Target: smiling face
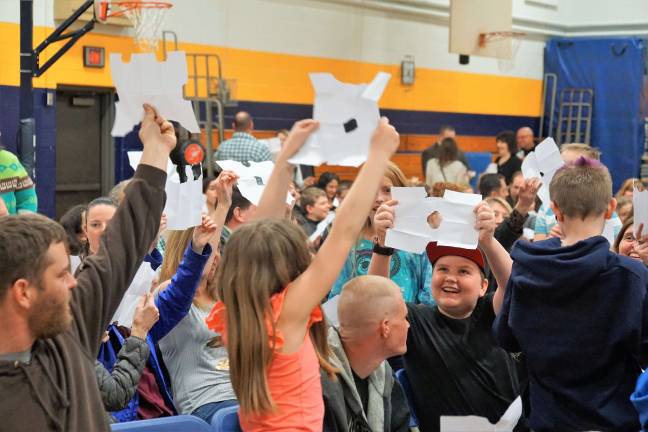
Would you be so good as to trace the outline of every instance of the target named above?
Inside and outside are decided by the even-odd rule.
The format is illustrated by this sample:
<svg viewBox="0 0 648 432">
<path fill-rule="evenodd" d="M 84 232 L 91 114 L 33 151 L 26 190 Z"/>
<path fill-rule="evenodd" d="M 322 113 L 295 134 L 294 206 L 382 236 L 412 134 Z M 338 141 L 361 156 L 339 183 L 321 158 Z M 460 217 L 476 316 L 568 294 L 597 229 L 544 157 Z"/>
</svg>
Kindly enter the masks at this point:
<svg viewBox="0 0 648 432">
<path fill-rule="evenodd" d="M 641 261 L 641 259 L 634 250 L 634 243 L 635 239 L 634 232 L 634 225 L 629 225 L 624 233 L 622 238 L 619 244 L 618 251 L 619 255 L 627 256 Z"/>
<path fill-rule="evenodd" d="M 459 319 L 468 317 L 474 309 L 479 298 L 485 295 L 488 285 L 487 279 L 483 278 L 480 270 L 476 263 L 466 258 L 448 255 L 438 259 L 434 265 L 432 280 L 432 294 L 441 312 L 452 318 Z"/>
<path fill-rule="evenodd" d="M 338 182 L 335 178 L 326 185 L 325 190 L 328 199 L 332 202 L 336 196 L 337 194 Z"/>
</svg>

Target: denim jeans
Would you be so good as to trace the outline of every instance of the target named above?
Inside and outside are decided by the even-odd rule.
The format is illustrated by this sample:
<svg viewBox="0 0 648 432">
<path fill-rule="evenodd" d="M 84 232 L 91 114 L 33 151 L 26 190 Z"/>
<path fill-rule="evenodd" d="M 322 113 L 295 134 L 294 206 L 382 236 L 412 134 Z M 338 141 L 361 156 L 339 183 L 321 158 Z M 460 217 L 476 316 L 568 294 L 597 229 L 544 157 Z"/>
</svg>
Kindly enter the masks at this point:
<svg viewBox="0 0 648 432">
<path fill-rule="evenodd" d="M 238 400 L 224 400 L 226 401 L 208 403 L 199 407 L 190 414 L 198 417 L 202 419 L 209 424 L 211 424 L 212 419 L 216 412 L 223 408 L 233 406 L 238 404 Z"/>
</svg>

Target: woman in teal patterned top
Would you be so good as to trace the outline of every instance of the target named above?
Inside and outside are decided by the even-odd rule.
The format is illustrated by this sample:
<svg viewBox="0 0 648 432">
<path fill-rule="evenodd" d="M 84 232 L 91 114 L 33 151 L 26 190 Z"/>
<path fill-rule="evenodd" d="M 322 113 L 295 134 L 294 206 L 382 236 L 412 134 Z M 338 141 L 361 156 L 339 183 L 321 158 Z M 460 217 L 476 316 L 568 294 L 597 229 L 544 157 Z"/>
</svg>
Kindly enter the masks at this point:
<svg viewBox="0 0 648 432">
<path fill-rule="evenodd" d="M 362 236 L 351 251 L 340 274 L 329 295 L 329 299 L 341 293 L 343 285 L 354 277 L 367 274 L 374 244 L 373 240 L 375 236 L 374 229 L 371 222 L 378 207 L 384 202 L 391 200 L 391 187 L 400 187 L 407 186 L 407 181 L 401 170 L 394 164 L 390 162 L 384 177 L 374 205 L 365 225 Z M 432 267 L 425 253 L 417 254 L 397 250 L 391 258 L 391 278 L 401 289 L 405 303 L 415 303 L 434 304 L 430 289 L 431 283 Z"/>
<path fill-rule="evenodd" d="M 37 198 L 33 182 L 22 165 L 14 154 L 4 149 L 0 145 L 0 197 L 4 202 L 10 215 L 11 214 L 33 212 L 37 212 Z"/>
</svg>

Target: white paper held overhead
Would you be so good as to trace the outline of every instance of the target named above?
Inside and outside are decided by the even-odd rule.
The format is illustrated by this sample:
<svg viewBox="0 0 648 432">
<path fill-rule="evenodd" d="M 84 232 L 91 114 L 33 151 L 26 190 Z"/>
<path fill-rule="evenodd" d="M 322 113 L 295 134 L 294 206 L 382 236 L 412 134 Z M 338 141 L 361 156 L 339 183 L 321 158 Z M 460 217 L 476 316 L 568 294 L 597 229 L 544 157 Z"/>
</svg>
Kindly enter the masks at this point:
<svg viewBox="0 0 648 432">
<path fill-rule="evenodd" d="M 318 130 L 310 136 L 306 143 L 290 161 L 290 163 L 317 166 L 326 162 L 330 164 L 356 167 L 365 162 L 368 154 L 371 136 L 378 124 L 380 115 L 377 103 L 392 75 L 380 71 L 370 84 L 349 84 L 340 82 L 328 73 L 311 73 L 310 77 L 315 93 L 313 116 L 320 124 Z"/>
<path fill-rule="evenodd" d="M 201 224 L 202 212 L 204 200 L 202 192 L 202 176 L 195 180 L 191 166 L 186 166 L 187 181 L 181 184 L 177 172 L 172 173 L 167 179 L 165 190 L 167 197 L 166 205 L 163 212 L 167 215 L 167 229 L 172 230 L 182 230 L 196 226 Z"/>
<path fill-rule="evenodd" d="M 237 186 L 242 195 L 254 205 L 258 207 L 261 196 L 267 184 L 274 167 L 274 163 L 270 161 L 241 163 L 241 162 L 229 160 L 216 161 L 217 165 L 224 170 L 232 171 L 239 176 Z M 286 202 L 290 205 L 295 201 L 290 194 L 287 194 Z"/>
<path fill-rule="evenodd" d="M 542 185 L 537 194 L 544 204 L 548 206 L 550 201 L 549 186 L 557 170 L 561 168 L 564 164 L 558 148 L 555 142 L 552 138 L 547 138 L 536 146 L 535 150 L 527 155 L 522 164 L 521 170 L 525 179 L 538 178 L 542 181 Z"/>
<path fill-rule="evenodd" d="M 134 126 L 140 123 L 143 115 L 143 104 L 147 103 L 156 107 L 160 114 L 168 120 L 175 120 L 192 133 L 201 133 L 190 101 L 183 99 L 183 86 L 188 80 L 185 52 L 179 51 L 170 51 L 165 62 L 158 62 L 153 53 L 137 54 L 131 54 L 131 59 L 129 63 L 124 63 L 120 53 L 110 55 L 110 63 L 113 82 L 117 89 L 119 100 L 115 105 L 116 109 L 115 120 L 112 130 L 112 136 L 121 137 L 131 132 Z"/>
<path fill-rule="evenodd" d="M 112 318 L 111 322 L 117 322 L 121 325 L 127 327 L 131 327 L 134 312 L 138 303 L 140 297 L 150 291 L 156 275 L 148 262 L 143 262 L 140 266 Z"/>
</svg>

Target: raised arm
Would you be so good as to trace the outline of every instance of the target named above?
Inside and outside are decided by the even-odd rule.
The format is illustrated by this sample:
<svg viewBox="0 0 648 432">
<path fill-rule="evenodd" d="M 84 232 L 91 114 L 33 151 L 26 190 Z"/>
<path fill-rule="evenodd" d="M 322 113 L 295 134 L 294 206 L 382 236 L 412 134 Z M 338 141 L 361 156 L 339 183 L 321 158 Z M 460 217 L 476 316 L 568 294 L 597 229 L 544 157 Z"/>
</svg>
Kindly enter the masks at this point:
<svg viewBox="0 0 648 432">
<path fill-rule="evenodd" d="M 397 150 L 399 142 L 399 135 L 387 119 L 382 118 L 372 137 L 368 159 L 361 169 L 346 198 L 338 209 L 336 219 L 329 236 L 306 271 L 295 280 L 291 288 L 287 293 L 281 318 L 295 322 L 306 320 L 312 310 L 326 295 L 337 278 L 350 250 L 357 238 L 373 202 L 389 159 Z"/>
<path fill-rule="evenodd" d="M 509 254 L 503 247 L 494 237 L 494 233 L 496 225 L 493 211 L 486 202 L 482 202 L 475 207 L 476 220 L 475 229 L 479 230 L 479 246 L 486 256 L 487 261 L 491 271 L 494 275 L 498 285 L 495 293 L 493 297 L 493 308 L 496 315 L 500 312 L 506 288 L 511 271 L 512 265 L 512 260 Z"/>
<path fill-rule="evenodd" d="M 391 200 L 382 204 L 377 210 L 374 217 L 374 225 L 376 230 L 376 234 L 375 242 L 379 247 L 384 248 L 387 229 L 393 229 L 395 217 L 395 207 L 399 202 L 395 200 Z M 388 278 L 390 277 L 391 256 L 388 252 L 376 253 L 376 250 L 372 254 L 370 264 L 368 270 L 368 274 L 382 276 Z M 392 249 L 391 253 L 395 252 Z"/>
<path fill-rule="evenodd" d="M 176 142 L 173 126 L 163 118 L 150 106 L 145 106 L 145 113 L 139 134 L 144 146 L 142 158 L 134 177 L 125 192 L 125 197 L 102 237 L 99 252 L 85 260 L 78 274 L 78 285 L 72 292 L 73 299 L 71 307 L 74 315 L 74 329 L 77 333 L 81 344 L 88 349 L 88 353 L 93 356 L 98 352 L 101 336 L 130 284 L 157 233 L 165 198 L 166 165 L 169 154 Z"/>
<path fill-rule="evenodd" d="M 254 219 L 272 218 L 270 217 L 282 218 L 285 216 L 286 206 L 286 198 L 288 191 L 289 184 L 292 179 L 293 171 L 293 166 L 287 162 L 303 145 L 308 137 L 319 127 L 319 122 L 310 119 L 296 122 L 285 141 L 281 152 L 278 156 L 276 161 L 275 166 L 261 197 L 258 208 L 255 213 Z"/>
<path fill-rule="evenodd" d="M 216 231 L 211 238 L 209 243 L 215 255 L 219 250 L 221 233 L 232 201 L 232 191 L 235 184 L 239 177 L 234 172 L 225 170 L 221 172 L 216 180 L 217 200 L 217 204 L 215 210 L 209 215 L 214 223 L 216 224 Z"/>
</svg>

